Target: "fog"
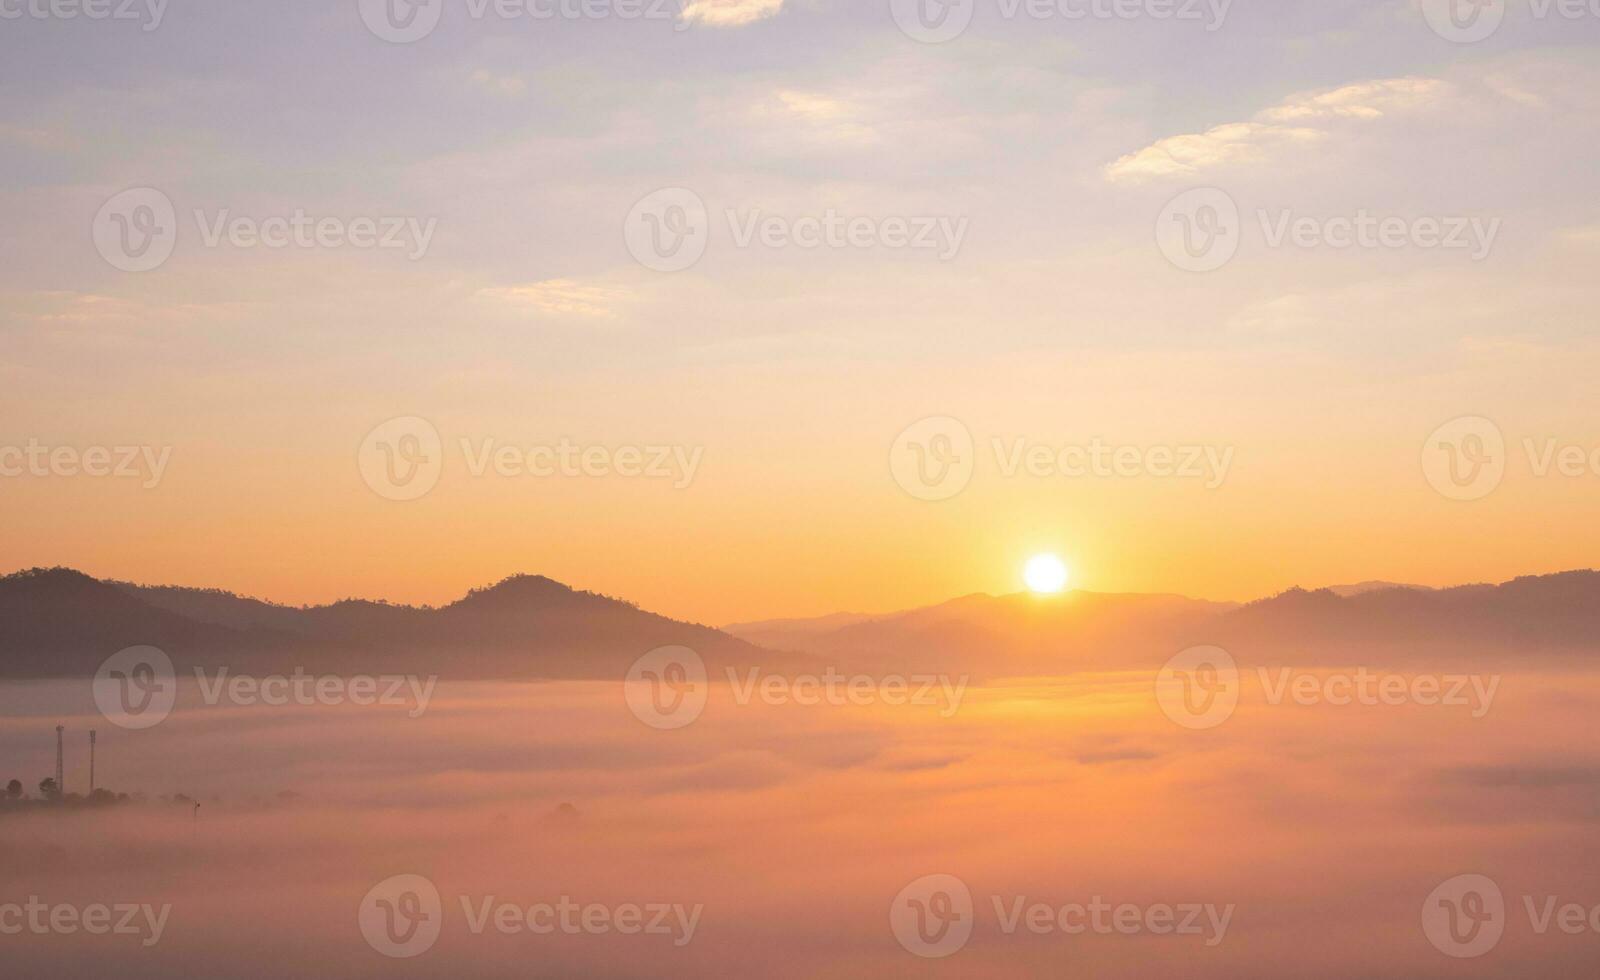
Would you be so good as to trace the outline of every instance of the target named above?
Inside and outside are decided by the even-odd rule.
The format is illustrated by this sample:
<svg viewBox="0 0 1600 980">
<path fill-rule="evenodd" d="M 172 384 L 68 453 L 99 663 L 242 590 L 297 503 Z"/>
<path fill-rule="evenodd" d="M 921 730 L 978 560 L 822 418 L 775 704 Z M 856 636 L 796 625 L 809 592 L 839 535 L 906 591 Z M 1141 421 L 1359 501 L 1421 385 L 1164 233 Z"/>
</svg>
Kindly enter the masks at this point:
<svg viewBox="0 0 1600 980">
<path fill-rule="evenodd" d="M 120 729 L 95 713 L 85 680 L 0 686 L 0 776 L 33 788 L 54 769 L 54 725 L 67 726 L 67 792 L 87 790 L 87 729 L 98 730 L 97 783 L 146 799 L 97 809 L 35 807 L 0 815 L 0 904 L 171 906 L 161 932 L 93 935 L 57 927 L 0 935 L 0 958 L 11 976 L 537 976 L 1362 977 L 1573 976 L 1593 964 L 1600 936 L 1533 928 L 1523 898 L 1596 905 L 1600 758 L 1590 737 L 1600 684 L 1573 674 L 1506 675 L 1480 718 L 1470 706 L 1270 703 L 1250 680 L 1232 717 L 1205 731 L 1176 725 L 1160 710 L 1152 673 L 1110 673 L 969 688 L 953 713 L 928 705 L 743 704 L 728 684 L 713 684 L 703 715 L 679 730 L 657 730 L 634 717 L 617 682 L 440 684 L 419 717 L 405 705 L 209 706 L 188 686 L 168 719 L 142 732 Z M 1467 872 L 1491 876 L 1505 893 L 1506 934 L 1490 954 L 1466 960 L 1443 956 L 1422 932 L 1423 902 L 1440 882 Z M 910 883 L 934 873 L 958 877 L 972 893 L 971 938 L 948 958 L 924 958 L 902 947 L 891 924 L 891 904 Z M 397 874 L 423 875 L 441 895 L 438 941 L 415 958 L 391 958 L 364 939 L 359 911 L 372 888 Z M 1004 928 L 1017 906 L 1089 904 L 1231 908 L 1225 933 Z M 580 929 L 528 932 L 523 912 L 563 900 L 602 908 Z M 629 909 L 664 909 L 660 930 L 620 934 Z M 476 923 L 501 903 L 523 911 Z"/>
</svg>

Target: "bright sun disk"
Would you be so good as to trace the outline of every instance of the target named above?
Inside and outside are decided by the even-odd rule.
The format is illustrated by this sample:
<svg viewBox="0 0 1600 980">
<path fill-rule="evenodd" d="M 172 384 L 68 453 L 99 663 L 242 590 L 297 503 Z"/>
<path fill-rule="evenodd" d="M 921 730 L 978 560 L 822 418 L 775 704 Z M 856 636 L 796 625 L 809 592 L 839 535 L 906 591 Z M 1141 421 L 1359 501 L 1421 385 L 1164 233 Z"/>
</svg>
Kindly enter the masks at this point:
<svg viewBox="0 0 1600 980">
<path fill-rule="evenodd" d="M 1042 554 L 1029 559 L 1024 570 L 1024 579 L 1029 589 L 1036 594 L 1051 594 L 1060 592 L 1065 586 L 1068 576 L 1068 570 L 1064 564 L 1056 555 Z"/>
</svg>

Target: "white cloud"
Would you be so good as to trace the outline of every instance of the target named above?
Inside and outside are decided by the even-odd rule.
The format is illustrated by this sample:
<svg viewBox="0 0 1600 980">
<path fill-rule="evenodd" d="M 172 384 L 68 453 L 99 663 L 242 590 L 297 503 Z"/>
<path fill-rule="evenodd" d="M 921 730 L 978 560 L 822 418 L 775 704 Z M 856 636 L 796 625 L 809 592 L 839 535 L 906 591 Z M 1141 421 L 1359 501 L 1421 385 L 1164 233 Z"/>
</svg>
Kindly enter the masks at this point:
<svg viewBox="0 0 1600 980">
<path fill-rule="evenodd" d="M 684 6 L 681 16 L 684 21 L 716 27 L 729 27 L 745 25 L 774 16 L 781 10 L 784 0 L 690 0 Z"/>
<path fill-rule="evenodd" d="M 1334 127 L 1351 122 L 1369 122 L 1435 103 L 1447 93 L 1449 84 L 1436 79 L 1410 77 L 1357 83 L 1332 89 L 1299 94 L 1256 114 L 1251 121 L 1227 123 L 1201 133 L 1167 137 L 1108 165 L 1104 172 L 1108 181 L 1132 183 L 1153 179 L 1188 176 L 1224 164 L 1258 162 L 1285 146 L 1318 142 L 1333 137 Z"/>
</svg>

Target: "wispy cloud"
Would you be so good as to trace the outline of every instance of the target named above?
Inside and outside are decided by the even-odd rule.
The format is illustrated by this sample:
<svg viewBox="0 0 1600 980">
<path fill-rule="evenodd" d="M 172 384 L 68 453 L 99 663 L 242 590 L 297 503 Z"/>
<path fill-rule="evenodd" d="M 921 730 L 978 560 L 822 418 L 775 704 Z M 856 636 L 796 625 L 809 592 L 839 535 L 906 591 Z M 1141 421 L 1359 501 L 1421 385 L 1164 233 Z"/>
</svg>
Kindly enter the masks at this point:
<svg viewBox="0 0 1600 980">
<path fill-rule="evenodd" d="M 1407 77 L 1357 83 L 1336 88 L 1299 94 L 1256 114 L 1252 120 L 1222 124 L 1200 133 L 1166 137 L 1134 153 L 1123 156 L 1105 168 L 1105 177 L 1112 182 L 1135 183 L 1154 179 L 1191 176 L 1221 165 L 1262 161 L 1283 147 L 1322 141 L 1334 136 L 1333 128 L 1341 123 L 1377 120 L 1433 103 L 1447 93 L 1448 84 L 1435 78 Z"/>
<path fill-rule="evenodd" d="M 784 0 L 688 0 L 682 11 L 682 19 L 687 22 L 704 24 L 715 27 L 731 27 L 745 25 L 774 16 L 781 10 Z"/>
</svg>

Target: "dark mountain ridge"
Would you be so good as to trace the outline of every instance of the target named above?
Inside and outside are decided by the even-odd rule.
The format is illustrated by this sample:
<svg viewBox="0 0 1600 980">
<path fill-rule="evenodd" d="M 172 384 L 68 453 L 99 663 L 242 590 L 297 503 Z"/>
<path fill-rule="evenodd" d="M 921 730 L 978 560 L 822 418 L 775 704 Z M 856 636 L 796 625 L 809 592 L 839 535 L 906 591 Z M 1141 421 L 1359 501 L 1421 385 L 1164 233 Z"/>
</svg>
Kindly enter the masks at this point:
<svg viewBox="0 0 1600 980">
<path fill-rule="evenodd" d="M 355 599 L 311 607 L 282 606 L 221 591 L 100 581 L 75 570 L 33 569 L 0 578 L 0 679 L 91 675 L 108 655 L 128 646 L 152 644 L 168 653 L 180 669 L 226 666 L 237 672 L 286 672 L 298 668 L 326 672 L 421 672 L 461 679 L 619 677 L 638 656 L 658 646 L 683 645 L 695 650 L 711 665 L 778 664 L 794 662 L 714 629 L 649 613 L 628 602 L 574 589 L 540 576 L 515 576 L 442 607 L 418 607 Z"/>
<path fill-rule="evenodd" d="M 1600 649 L 1600 573 L 1584 570 L 1442 589 L 1384 586 L 1339 591 L 1295 589 L 1244 605 L 1208 602 L 1172 595 L 1070 593 L 1057 597 L 971 595 L 930 607 L 880 617 L 750 624 L 761 644 L 705 626 L 668 619 L 621 600 L 575 589 L 541 576 L 514 576 L 441 607 L 422 607 L 353 599 L 320 606 L 293 608 L 213 590 L 107 582 L 67 569 L 35 569 L 0 578 L 0 679 L 88 675 L 119 648 L 147 644 L 164 649 L 181 669 L 226 666 L 237 672 L 425 673 L 461 679 L 619 678 L 639 655 L 658 646 L 682 645 L 698 651 L 713 672 L 759 665 L 770 671 L 813 670 L 825 665 L 872 673 L 945 672 L 990 677 L 1152 667 L 1186 647 L 1214 644 L 1230 650 L 1241 663 L 1334 665 L 1492 662 L 1511 666 L 1588 658 Z"/>
</svg>

